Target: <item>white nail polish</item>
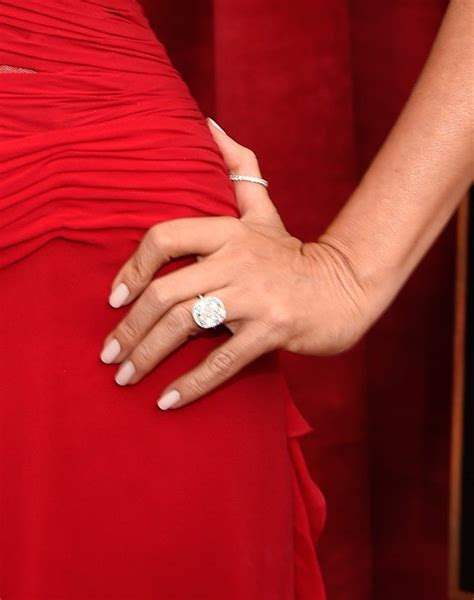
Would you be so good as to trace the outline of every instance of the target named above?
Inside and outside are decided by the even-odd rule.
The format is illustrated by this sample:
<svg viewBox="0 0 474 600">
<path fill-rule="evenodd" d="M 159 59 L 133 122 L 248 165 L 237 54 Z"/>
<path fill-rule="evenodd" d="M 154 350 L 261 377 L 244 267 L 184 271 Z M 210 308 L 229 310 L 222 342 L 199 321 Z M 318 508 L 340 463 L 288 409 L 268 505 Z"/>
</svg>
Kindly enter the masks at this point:
<svg viewBox="0 0 474 600">
<path fill-rule="evenodd" d="M 102 351 L 100 358 L 104 363 L 109 364 L 113 362 L 117 358 L 121 351 L 121 347 L 117 339 L 113 338 L 105 347 Z"/>
<path fill-rule="evenodd" d="M 110 295 L 108 300 L 110 305 L 115 308 L 120 307 L 125 301 L 129 295 L 129 289 L 125 283 L 120 283 Z"/>
<path fill-rule="evenodd" d="M 134 375 L 136 371 L 134 364 L 130 360 L 126 360 L 121 366 L 117 372 L 115 378 L 116 383 L 123 386 L 128 384 Z"/>
<path fill-rule="evenodd" d="M 159 399 L 157 403 L 162 410 L 166 410 L 176 404 L 180 399 L 180 393 L 176 390 L 170 390 Z"/>
<path fill-rule="evenodd" d="M 208 117 L 209 122 L 218 130 L 224 134 L 226 134 L 227 135 L 224 129 L 215 121 L 212 118 Z"/>
</svg>

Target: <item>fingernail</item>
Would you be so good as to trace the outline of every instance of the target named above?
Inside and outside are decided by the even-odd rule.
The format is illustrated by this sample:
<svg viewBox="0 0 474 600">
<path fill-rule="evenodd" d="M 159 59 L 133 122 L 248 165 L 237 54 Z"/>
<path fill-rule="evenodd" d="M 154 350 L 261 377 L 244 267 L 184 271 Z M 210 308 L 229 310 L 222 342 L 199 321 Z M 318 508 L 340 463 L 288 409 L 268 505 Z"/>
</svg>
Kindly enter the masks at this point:
<svg viewBox="0 0 474 600">
<path fill-rule="evenodd" d="M 218 130 L 223 133 L 227 135 L 223 128 L 219 125 L 218 126 L 217 122 L 212 119 L 213 118 L 208 117 L 208 121 Z"/>
<path fill-rule="evenodd" d="M 120 283 L 110 295 L 108 301 L 111 306 L 115 308 L 120 307 L 125 301 L 129 295 L 129 289 L 125 283 Z"/>
<path fill-rule="evenodd" d="M 113 338 L 105 347 L 102 351 L 100 358 L 104 363 L 109 364 L 113 362 L 117 358 L 121 351 L 121 347 L 117 339 Z"/>
<path fill-rule="evenodd" d="M 126 385 L 129 383 L 136 371 L 134 364 L 130 360 L 126 360 L 121 366 L 117 372 L 115 378 L 116 383 L 120 385 Z"/>
<path fill-rule="evenodd" d="M 158 400 L 157 404 L 162 410 L 166 410 L 176 404 L 180 399 L 180 393 L 176 390 L 171 390 L 166 393 Z"/>
</svg>

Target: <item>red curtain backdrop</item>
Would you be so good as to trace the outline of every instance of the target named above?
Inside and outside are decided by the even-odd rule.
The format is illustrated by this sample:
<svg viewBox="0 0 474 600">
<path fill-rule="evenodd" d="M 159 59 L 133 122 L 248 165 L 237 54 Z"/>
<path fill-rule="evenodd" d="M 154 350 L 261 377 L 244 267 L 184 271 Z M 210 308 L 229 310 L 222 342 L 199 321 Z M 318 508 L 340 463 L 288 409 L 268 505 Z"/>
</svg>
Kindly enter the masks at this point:
<svg viewBox="0 0 474 600">
<path fill-rule="evenodd" d="M 257 152 L 265 176 L 271 180 L 271 194 L 291 233 L 306 241 L 314 240 L 343 205 L 398 115 L 427 56 L 446 7 L 446 0 L 291 0 L 143 0 L 152 25 L 199 102 L 204 114 L 212 116 L 234 137 Z M 316 432 L 302 440 L 307 463 L 328 502 L 328 523 L 317 547 L 329 600 L 446 599 L 448 474 L 453 296 L 454 229 L 452 220 L 397 299 L 359 346 L 337 357 L 319 358 L 282 353 L 282 360 L 295 400 Z"/>
</svg>

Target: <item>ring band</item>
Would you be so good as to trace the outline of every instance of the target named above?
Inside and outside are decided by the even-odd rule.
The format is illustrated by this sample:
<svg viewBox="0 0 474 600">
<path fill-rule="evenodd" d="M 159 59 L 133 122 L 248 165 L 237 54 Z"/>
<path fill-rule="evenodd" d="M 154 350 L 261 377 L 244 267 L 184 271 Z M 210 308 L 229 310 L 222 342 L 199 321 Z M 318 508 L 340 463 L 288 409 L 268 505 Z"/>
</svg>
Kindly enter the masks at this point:
<svg viewBox="0 0 474 600">
<path fill-rule="evenodd" d="M 267 188 L 269 187 L 269 182 L 266 180 L 262 178 L 253 176 L 239 175 L 235 174 L 230 174 L 229 176 L 231 180 L 236 181 L 244 181 L 252 183 L 256 183 L 262 185 Z"/>
<path fill-rule="evenodd" d="M 215 296 L 204 296 L 200 294 L 198 296 L 199 300 L 195 302 L 192 308 L 192 315 L 194 320 L 199 327 L 206 329 L 216 327 L 222 323 L 223 323 L 227 315 L 225 306 L 222 300 Z"/>
</svg>

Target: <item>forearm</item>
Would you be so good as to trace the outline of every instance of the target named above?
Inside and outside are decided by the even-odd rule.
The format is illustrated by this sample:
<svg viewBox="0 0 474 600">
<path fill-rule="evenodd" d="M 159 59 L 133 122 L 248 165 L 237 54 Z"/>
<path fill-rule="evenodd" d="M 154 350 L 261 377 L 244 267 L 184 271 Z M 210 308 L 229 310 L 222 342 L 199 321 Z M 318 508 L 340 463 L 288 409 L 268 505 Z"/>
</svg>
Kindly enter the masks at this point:
<svg viewBox="0 0 474 600">
<path fill-rule="evenodd" d="M 473 142 L 472 135 L 473 107 L 472 97 L 473 81 L 473 49 L 472 42 L 473 12 L 470 0 L 452 0 L 426 65 L 405 107 L 390 134 L 348 202 L 318 241 L 330 245 L 343 254 L 351 266 L 357 283 L 371 300 L 369 321 L 373 321 L 390 303 L 452 215 L 472 179 Z"/>
</svg>

